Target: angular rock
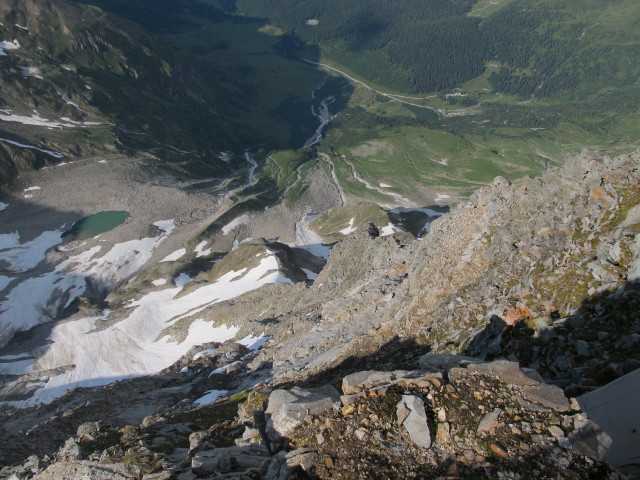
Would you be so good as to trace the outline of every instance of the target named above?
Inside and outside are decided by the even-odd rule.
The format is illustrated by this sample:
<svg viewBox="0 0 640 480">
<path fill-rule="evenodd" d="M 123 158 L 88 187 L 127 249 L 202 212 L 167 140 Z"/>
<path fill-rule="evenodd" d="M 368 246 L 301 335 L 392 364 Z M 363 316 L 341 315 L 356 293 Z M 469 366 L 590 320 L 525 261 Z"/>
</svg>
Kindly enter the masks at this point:
<svg viewBox="0 0 640 480">
<path fill-rule="evenodd" d="M 501 408 L 497 408 L 484 416 L 480 422 L 476 432 L 479 434 L 492 431 L 502 425 L 501 423 L 497 421 L 498 417 L 502 412 Z"/>
<path fill-rule="evenodd" d="M 285 436 L 298 425 L 303 422 L 306 416 L 320 413 L 329 408 L 336 402 L 340 400 L 339 392 L 332 386 L 328 385 L 323 387 L 307 390 L 295 387 L 290 390 L 274 390 L 269 397 L 268 406 L 266 412 L 270 417 L 267 424 L 267 432 L 275 438 L 281 436 Z"/>
<path fill-rule="evenodd" d="M 525 386 L 524 389 L 528 396 L 531 400 L 553 410 L 560 412 L 568 410 L 571 404 L 560 388 L 552 385 L 544 384 L 539 385 Z"/>
<path fill-rule="evenodd" d="M 539 385 L 539 381 L 528 376 L 521 370 L 518 363 L 506 360 L 497 360 L 489 363 L 477 364 L 472 364 L 467 367 L 467 371 L 471 373 L 479 373 L 494 377 L 505 383 L 524 386 L 525 385 Z"/>
<path fill-rule="evenodd" d="M 451 442 L 450 433 L 450 425 L 446 422 L 441 422 L 443 423 L 438 423 L 436 436 L 436 440 L 435 440 L 437 444 L 448 444 Z"/>
<path fill-rule="evenodd" d="M 425 354 L 419 358 L 418 363 L 419 367 L 426 370 L 441 370 L 445 371 L 454 367 L 458 367 L 470 363 L 482 363 L 483 361 L 479 359 L 463 355 L 445 354 Z"/>
<path fill-rule="evenodd" d="M 33 477 L 34 480 L 52 480 L 71 479 L 94 480 L 138 480 L 141 476 L 141 467 L 124 464 L 106 464 L 88 461 L 66 461 L 52 464 L 44 471 Z"/>
<path fill-rule="evenodd" d="M 590 349 L 589 345 L 586 341 L 582 340 L 577 340 L 575 344 L 576 350 L 579 356 L 589 357 L 590 353 Z"/>
<path fill-rule="evenodd" d="M 82 460 L 84 456 L 82 449 L 76 442 L 74 438 L 69 438 L 64 445 L 59 451 L 57 455 L 58 460 L 72 460 L 70 461 L 78 460 Z"/>
<path fill-rule="evenodd" d="M 587 456 L 595 460 L 604 461 L 612 443 L 611 437 L 605 432 L 594 422 L 590 421 L 586 421 L 584 425 L 580 428 L 575 430 L 568 435 L 571 442 L 574 453 Z"/>
<path fill-rule="evenodd" d="M 259 468 L 263 463 L 269 459 L 267 451 L 265 447 L 260 445 L 249 445 L 249 446 L 221 448 L 199 452 L 194 455 L 191 464 L 192 469 L 201 474 L 209 474 L 217 472 L 227 473 L 225 472 L 244 470 L 251 468 Z"/>
<path fill-rule="evenodd" d="M 345 395 L 355 394 L 364 390 L 368 390 L 381 385 L 391 384 L 395 381 L 405 378 L 417 378 L 424 374 L 424 372 L 415 372 L 399 370 L 390 372 L 374 371 L 362 371 L 351 374 L 343 378 L 342 389 Z"/>
<path fill-rule="evenodd" d="M 417 446 L 428 449 L 431 445 L 431 436 L 427 422 L 427 418 L 423 401 L 415 395 L 403 395 L 401 400 L 397 405 L 397 411 L 403 412 L 408 410 L 409 412 L 402 424 L 408 432 L 411 439 Z"/>
</svg>

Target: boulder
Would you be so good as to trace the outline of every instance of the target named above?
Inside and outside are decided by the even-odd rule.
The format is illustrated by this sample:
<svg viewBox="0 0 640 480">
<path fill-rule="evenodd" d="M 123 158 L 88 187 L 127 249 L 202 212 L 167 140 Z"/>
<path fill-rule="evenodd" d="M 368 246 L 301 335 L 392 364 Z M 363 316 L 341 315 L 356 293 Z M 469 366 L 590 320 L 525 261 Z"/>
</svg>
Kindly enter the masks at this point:
<svg viewBox="0 0 640 480">
<path fill-rule="evenodd" d="M 525 386 L 524 389 L 530 399 L 535 402 L 546 407 L 559 412 L 567 411 L 570 407 L 570 402 L 565 395 L 562 389 L 554 385 L 540 384 L 541 385 Z"/>
<path fill-rule="evenodd" d="M 33 477 L 34 480 L 53 480 L 68 479 L 97 480 L 138 480 L 141 476 L 141 467 L 118 463 L 110 464 L 106 464 L 89 461 L 63 461 L 51 465 L 44 471 Z"/>
<path fill-rule="evenodd" d="M 598 461 L 604 461 L 612 443 L 611 437 L 598 426 L 595 422 L 588 420 L 581 428 L 574 430 L 569 436 L 574 453 L 587 456 Z"/>
<path fill-rule="evenodd" d="M 403 395 L 400 401 L 397 405 L 397 414 L 400 423 L 404 426 L 413 442 L 418 446 L 424 448 L 429 448 L 431 445 L 431 437 L 423 401 L 418 397 L 414 395 Z M 400 422 L 401 417 L 403 422 Z"/>
<path fill-rule="evenodd" d="M 266 413 L 270 417 L 267 423 L 267 433 L 275 439 L 281 436 L 285 436 L 303 421 L 307 415 L 318 414 L 331 407 L 335 403 L 340 401 L 340 396 L 338 392 L 333 386 L 328 385 L 318 388 L 305 390 L 296 386 L 290 390 L 275 390 L 270 394 Z"/>
<path fill-rule="evenodd" d="M 251 468 L 260 468 L 269 458 L 266 448 L 260 445 L 250 445 L 239 447 L 217 448 L 196 453 L 193 458 L 191 464 L 192 469 L 200 474 L 211 474 L 217 472 L 227 473 L 233 471 L 242 471 Z"/>
</svg>

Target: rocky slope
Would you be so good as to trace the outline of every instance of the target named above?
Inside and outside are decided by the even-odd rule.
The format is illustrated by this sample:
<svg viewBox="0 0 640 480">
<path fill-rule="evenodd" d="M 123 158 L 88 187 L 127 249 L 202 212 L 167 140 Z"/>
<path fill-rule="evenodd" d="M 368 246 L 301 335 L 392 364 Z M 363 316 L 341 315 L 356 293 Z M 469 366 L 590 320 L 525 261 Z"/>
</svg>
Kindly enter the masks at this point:
<svg viewBox="0 0 640 480">
<path fill-rule="evenodd" d="M 324 478 L 558 478 L 624 478 L 603 462 L 612 439 L 589 421 L 572 397 L 594 390 L 640 366 L 639 298 L 640 152 L 612 159 L 585 152 L 561 168 L 514 184 L 500 177 L 449 214 L 433 222 L 429 233 L 419 240 L 406 233 L 379 237 L 360 228 L 334 246 L 329 260 L 315 280 L 267 285 L 225 302 L 213 303 L 196 314 L 207 323 L 238 326 L 238 338 L 260 335 L 261 342 L 202 344 L 157 376 L 124 380 L 106 387 L 74 390 L 48 405 L 3 412 L 2 430 L 4 477 L 73 478 L 92 475 L 113 478 L 299 478 L 309 475 Z M 277 455 L 269 456 L 260 437 L 266 436 Z M 259 413 L 253 418 L 253 409 L 267 408 L 265 422 Z M 126 296 L 105 299 L 124 306 Z M 284 246 L 278 261 L 288 263 Z"/>
</svg>

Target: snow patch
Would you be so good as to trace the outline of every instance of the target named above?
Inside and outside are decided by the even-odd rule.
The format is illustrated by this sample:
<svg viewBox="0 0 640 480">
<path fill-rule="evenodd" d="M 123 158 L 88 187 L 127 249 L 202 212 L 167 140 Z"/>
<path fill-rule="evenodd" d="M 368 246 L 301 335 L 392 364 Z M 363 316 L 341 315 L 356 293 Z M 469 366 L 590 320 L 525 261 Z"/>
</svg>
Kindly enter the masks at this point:
<svg viewBox="0 0 640 480">
<path fill-rule="evenodd" d="M 157 279 L 152 281 L 151 283 L 155 286 L 162 286 L 166 284 L 167 284 L 167 280 L 162 278 L 161 279 Z"/>
<path fill-rule="evenodd" d="M 214 402 L 220 397 L 228 392 L 227 390 L 211 390 L 206 392 L 206 394 L 193 402 L 196 406 L 203 406 L 208 405 Z"/>
<path fill-rule="evenodd" d="M 0 234 L 0 259 L 10 264 L 9 270 L 15 272 L 24 272 L 35 267 L 44 260 L 46 251 L 62 242 L 62 232 L 58 230 L 44 231 L 40 236 L 28 242 L 20 243 L 20 236 L 18 232 L 7 234 Z"/>
<path fill-rule="evenodd" d="M 441 193 L 437 193 L 433 201 L 437 203 L 447 199 L 452 198 L 450 195 L 445 194 Z"/>
<path fill-rule="evenodd" d="M 219 374 L 226 373 L 231 366 L 241 363 L 240 361 L 235 361 L 231 363 L 218 368 L 210 372 L 209 377 L 210 377 L 215 374 Z"/>
<path fill-rule="evenodd" d="M 20 66 L 19 67 L 21 75 L 25 78 L 34 77 L 34 78 L 43 79 L 43 78 L 40 74 L 40 70 L 38 67 Z"/>
<path fill-rule="evenodd" d="M 236 341 L 236 343 L 240 344 L 246 347 L 253 352 L 259 350 L 263 343 L 267 341 L 269 337 L 262 333 L 262 334 L 255 336 L 252 334 L 247 335 L 247 336 L 240 340 Z"/>
<path fill-rule="evenodd" d="M 388 184 L 384 183 L 379 183 L 379 186 L 382 188 L 391 188 L 392 186 Z"/>
<path fill-rule="evenodd" d="M 41 187 L 37 186 L 31 186 L 33 187 L 29 187 L 25 189 L 24 188 L 24 192 L 32 191 L 37 190 L 41 190 Z"/>
<path fill-rule="evenodd" d="M 206 241 L 208 240 L 203 240 L 196 246 L 194 251 L 196 254 L 197 258 L 209 255 L 211 254 L 212 250 L 211 248 L 206 249 L 204 248 L 208 242 Z"/>
<path fill-rule="evenodd" d="M 6 209 L 9 205 L 9 204 L 1 202 L 0 203 L 0 211 L 2 211 Z"/>
<path fill-rule="evenodd" d="M 248 219 L 249 219 L 247 215 L 243 215 L 241 216 L 236 218 L 222 228 L 222 232 L 224 236 L 228 234 L 234 229 L 240 225 L 247 223 Z"/>
<path fill-rule="evenodd" d="M 195 361 L 202 357 L 211 355 L 216 352 L 217 348 L 209 348 L 199 352 L 193 356 L 192 361 Z"/>
<path fill-rule="evenodd" d="M 357 227 L 353 228 L 354 218 L 351 218 L 349 222 L 349 226 L 339 231 L 344 235 L 347 235 L 357 230 Z"/>
<path fill-rule="evenodd" d="M 108 163 L 107 160 L 103 159 L 99 160 L 96 162 L 102 164 L 106 164 Z"/>
<path fill-rule="evenodd" d="M 19 40 L 14 40 L 13 42 L 9 41 L 0 41 L 0 56 L 5 56 L 7 55 L 5 51 L 8 50 L 15 50 L 21 47 L 18 41 Z"/>
<path fill-rule="evenodd" d="M 380 235 L 383 236 L 387 236 L 396 233 L 404 231 L 402 230 L 398 227 L 392 223 L 390 222 L 389 224 L 385 226 L 380 229 Z"/>
<path fill-rule="evenodd" d="M 240 328 L 224 325 L 217 327 L 201 318 L 191 322 L 185 339 L 178 344 L 165 331 L 180 320 L 194 316 L 211 305 L 235 297 L 269 283 L 293 283 L 280 272 L 275 256 L 264 257 L 256 268 L 229 272 L 214 281 L 175 299 L 183 287 L 167 288 L 149 293 L 126 305 L 132 311 L 124 320 L 106 328 L 96 329 L 96 325 L 104 321 L 109 314 L 71 321 L 55 325 L 48 340 L 47 350 L 38 358 L 37 371 L 43 371 L 72 366 L 63 373 L 49 379 L 45 387 L 17 406 L 31 405 L 40 402 L 48 403 L 76 386 L 96 386 L 135 376 L 155 373 L 171 365 L 195 345 L 210 342 L 222 342 L 234 338 Z M 130 270 L 125 264 L 118 269 L 104 259 L 122 260 L 124 255 L 131 261 L 143 254 L 140 250 L 132 259 L 125 253 L 142 248 L 149 256 L 153 246 L 121 246 L 137 242 L 157 242 L 166 237 L 166 233 L 159 237 L 132 241 L 116 245 L 104 257 L 92 258 L 101 250 L 99 245 L 61 264 L 55 271 L 34 279 L 27 280 L 11 291 L 8 307 L 0 315 L 0 328 L 6 329 L 7 322 L 18 324 L 14 329 L 25 329 L 52 318 L 86 288 L 85 277 L 112 278 L 113 273 Z M 241 339 L 251 348 L 257 348 L 267 338 L 263 335 Z M 166 232 L 172 229 L 173 221 L 155 223 Z M 25 363 L 23 371 L 15 371 L 17 367 L 13 365 L 13 374 L 21 374 L 29 372 Z M 0 364 L 0 374 L 6 372 L 6 365 Z"/>
<path fill-rule="evenodd" d="M 181 248 L 162 259 L 161 262 L 170 262 L 178 260 L 180 258 L 186 254 L 186 248 Z"/>
</svg>

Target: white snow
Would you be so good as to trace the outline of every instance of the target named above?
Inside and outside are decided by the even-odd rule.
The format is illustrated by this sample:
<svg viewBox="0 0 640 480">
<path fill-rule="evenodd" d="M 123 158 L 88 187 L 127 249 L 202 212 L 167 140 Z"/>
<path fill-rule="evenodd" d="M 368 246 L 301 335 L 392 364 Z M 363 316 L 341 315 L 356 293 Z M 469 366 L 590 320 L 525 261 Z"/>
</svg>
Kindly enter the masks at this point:
<svg viewBox="0 0 640 480">
<path fill-rule="evenodd" d="M 293 283 L 278 270 L 277 258 L 268 254 L 255 268 L 229 272 L 218 279 L 180 297 L 174 298 L 182 290 L 181 286 L 151 292 L 127 304 L 130 314 L 119 322 L 106 328 L 96 329 L 96 324 L 102 323 L 109 314 L 60 323 L 53 327 L 46 350 L 32 367 L 35 372 L 69 366 L 74 366 L 63 373 L 49 379 L 47 385 L 28 400 L 19 403 L 23 406 L 42 402 L 46 403 L 63 394 L 67 389 L 82 386 L 102 385 L 133 376 L 154 373 L 169 366 L 186 353 L 192 346 L 208 342 L 223 342 L 234 337 L 240 328 L 233 326 L 216 326 L 202 319 L 197 319 L 191 323 L 185 340 L 177 344 L 164 330 L 180 320 L 194 316 L 212 304 L 235 297 L 269 283 Z M 150 257 L 152 251 L 174 226 L 172 220 L 154 224 L 165 231 L 161 236 L 117 244 L 105 256 L 95 258 L 101 249 L 99 245 L 60 264 L 55 271 L 23 282 L 12 290 L 0 313 L 0 338 L 11 338 L 6 329 L 23 330 L 51 319 L 85 289 L 85 278 L 90 277 L 99 283 L 125 278 L 136 269 L 130 263 L 138 264 L 137 257 Z M 265 335 L 247 337 L 240 340 L 250 348 L 258 348 L 266 339 Z M 25 363 L 21 372 L 16 364 L 11 367 L 13 374 L 26 373 L 31 367 Z M 191 279 L 183 273 L 176 280 L 176 286 Z M 8 367 L 0 362 L 0 374 L 5 373 Z"/>
<path fill-rule="evenodd" d="M 331 251 L 331 247 L 323 244 L 323 240 L 321 236 L 314 232 L 309 227 L 309 223 L 316 219 L 319 215 L 307 214 L 295 224 L 295 230 L 296 240 L 294 244 L 289 246 L 296 246 L 307 250 L 318 257 L 328 260 Z"/>
<path fill-rule="evenodd" d="M 114 245 L 103 257 L 96 257 L 102 246 L 96 246 L 78 255 L 72 256 L 55 267 L 54 271 L 23 281 L 10 291 L 5 302 L 0 307 L 0 346 L 5 345 L 15 333 L 52 320 L 78 296 L 84 293 L 87 284 L 86 279 L 90 278 L 94 288 L 104 288 L 117 283 L 131 276 L 150 258 L 154 250 L 167 236 L 173 227 L 173 221 L 164 221 L 153 224 L 164 229 L 160 236 L 134 240 Z M 8 262 L 12 271 L 23 272 L 35 267 L 45 259 L 45 254 L 48 249 L 62 242 L 62 231 L 46 231 L 32 241 L 20 245 L 18 232 L 0 235 L 0 259 Z"/>
<path fill-rule="evenodd" d="M 157 279 L 152 281 L 151 283 L 155 286 L 162 286 L 166 284 L 167 284 L 167 280 L 162 278 L 161 279 Z"/>
<path fill-rule="evenodd" d="M 105 164 L 108 163 L 107 160 L 103 159 L 99 160 L 98 159 L 97 163 Z"/>
<path fill-rule="evenodd" d="M 353 228 L 354 218 L 351 218 L 349 223 L 348 227 L 345 228 L 339 231 L 344 235 L 347 235 L 357 230 L 357 227 Z"/>
<path fill-rule="evenodd" d="M 218 368 L 210 372 L 209 377 L 210 377 L 215 374 L 219 374 L 226 373 L 229 367 L 240 363 L 242 362 L 238 360 Z"/>
<path fill-rule="evenodd" d="M 9 204 L 1 202 L 0 203 L 0 211 L 2 211 L 6 209 L 9 205 Z"/>
<path fill-rule="evenodd" d="M 310 270 L 302 268 L 303 271 L 306 275 L 309 280 L 315 280 L 318 276 L 318 274 Z"/>
<path fill-rule="evenodd" d="M 19 143 L 5 138 L 0 138 L 0 141 L 2 141 L 19 147 L 37 150 L 52 156 L 56 158 L 63 158 L 64 154 L 58 152 L 42 149 L 38 147 L 33 146 Z M 2 120 L 4 115 L 0 114 L 0 120 Z"/>
<path fill-rule="evenodd" d="M 37 186 L 31 186 L 33 187 L 29 187 L 25 189 L 24 188 L 24 192 L 32 191 L 37 190 L 41 190 L 41 187 Z"/>
<path fill-rule="evenodd" d="M 19 66 L 20 72 L 22 76 L 26 78 L 33 77 L 40 79 L 44 79 L 43 78 L 40 74 L 40 69 L 37 67 L 33 67 L 25 66 L 27 67 Z"/>
<path fill-rule="evenodd" d="M 209 405 L 215 401 L 221 396 L 228 392 L 226 390 L 209 390 L 205 395 L 198 399 L 193 402 L 195 405 L 202 406 Z"/>
<path fill-rule="evenodd" d="M 192 361 L 194 361 L 205 356 L 208 356 L 216 352 L 217 348 L 209 348 L 204 350 L 197 353 L 197 354 L 193 356 Z"/>
<path fill-rule="evenodd" d="M 224 236 L 228 234 L 235 228 L 247 222 L 248 221 L 248 217 L 247 215 L 243 215 L 241 216 L 236 218 L 222 228 L 222 232 Z"/>
<path fill-rule="evenodd" d="M 4 290 L 7 286 L 13 279 L 12 278 L 0 275 L 0 292 Z"/>
<path fill-rule="evenodd" d="M 28 31 L 30 30 L 26 27 L 20 25 L 16 23 L 17 24 L 13 24 L 17 27 L 26 31 Z"/>
<path fill-rule="evenodd" d="M 382 188 L 391 188 L 392 186 L 388 184 L 384 183 L 379 183 L 379 186 Z"/>
<path fill-rule="evenodd" d="M 186 248 L 181 248 L 162 259 L 161 262 L 170 262 L 178 260 L 180 258 L 186 254 Z"/>
<path fill-rule="evenodd" d="M 433 201 L 437 203 L 447 199 L 451 198 L 451 196 L 446 194 L 441 193 L 437 193 Z"/>
<path fill-rule="evenodd" d="M 389 224 L 385 226 L 380 229 L 380 235 L 383 236 L 387 236 L 393 234 L 393 233 L 402 232 L 402 230 L 392 223 L 390 222 Z"/>
<path fill-rule="evenodd" d="M 255 336 L 252 334 L 247 335 L 247 336 L 240 340 L 236 341 L 236 343 L 240 344 L 246 347 L 253 352 L 259 350 L 263 343 L 267 341 L 269 337 L 262 333 L 262 334 Z"/>
<path fill-rule="evenodd" d="M 0 260 L 3 260 L 10 264 L 9 270 L 16 272 L 24 272 L 36 266 L 45 259 L 45 254 L 48 249 L 62 242 L 62 232 L 58 230 L 44 231 L 40 236 L 28 242 L 20 243 L 20 236 L 18 232 L 7 234 L 0 234 Z"/>
<path fill-rule="evenodd" d="M 212 250 L 211 248 L 206 249 L 204 248 L 208 242 L 206 241 L 208 240 L 203 240 L 196 246 L 194 251 L 196 254 L 197 258 L 209 255 L 211 254 Z"/>
<path fill-rule="evenodd" d="M 5 51 L 8 50 L 14 50 L 20 48 L 20 45 L 17 39 L 12 42 L 10 41 L 0 41 L 0 56 L 5 56 L 7 55 Z"/>
<path fill-rule="evenodd" d="M 63 117 L 59 120 L 50 120 L 42 117 L 36 112 L 30 116 L 17 115 L 8 110 L 0 110 L 0 120 L 21 123 L 27 125 L 42 126 L 51 128 L 74 127 L 79 127 L 100 125 L 100 123 L 94 122 L 77 122 L 67 117 Z M 21 67 L 23 76 L 28 77 L 33 76 L 39 78 L 43 78 L 36 73 L 38 73 L 37 69 L 24 67 Z"/>
<path fill-rule="evenodd" d="M 28 279 L 20 283 L 11 290 L 0 308 L 0 347 L 5 346 L 17 331 L 25 331 L 40 324 L 54 320 L 59 312 L 66 307 L 79 295 L 83 293 L 86 287 L 85 277 L 75 275 L 66 275 L 53 272 L 49 272 L 39 277 Z"/>
<path fill-rule="evenodd" d="M 92 90 L 92 87 L 86 84 L 85 85 L 85 89 L 90 90 Z"/>
</svg>

